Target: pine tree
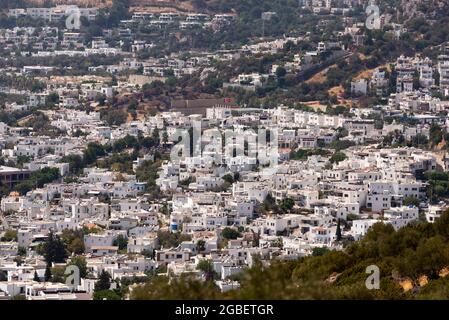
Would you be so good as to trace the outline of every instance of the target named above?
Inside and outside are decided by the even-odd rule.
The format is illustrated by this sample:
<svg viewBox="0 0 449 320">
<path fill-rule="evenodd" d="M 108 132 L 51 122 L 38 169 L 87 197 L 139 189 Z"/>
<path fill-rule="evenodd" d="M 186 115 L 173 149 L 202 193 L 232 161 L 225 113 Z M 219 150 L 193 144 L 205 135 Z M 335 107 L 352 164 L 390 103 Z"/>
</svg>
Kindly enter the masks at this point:
<svg viewBox="0 0 449 320">
<path fill-rule="evenodd" d="M 340 222 L 340 219 L 338 219 L 337 224 L 336 235 L 336 239 L 337 241 L 341 241 L 342 237 Z"/>
<path fill-rule="evenodd" d="M 99 278 L 99 279 L 95 284 L 94 291 L 96 292 L 98 291 L 109 290 L 109 289 L 111 285 L 111 277 L 109 273 L 103 270 L 100 275 Z"/>
<path fill-rule="evenodd" d="M 52 277 L 51 269 L 49 264 L 47 264 L 44 277 L 45 281 L 50 281 Z"/>
<path fill-rule="evenodd" d="M 34 276 L 33 280 L 37 282 L 40 282 L 40 279 L 37 273 L 37 271 L 34 272 Z"/>
<path fill-rule="evenodd" d="M 45 259 L 48 265 L 54 262 L 59 263 L 65 262 L 67 258 L 68 254 L 67 253 L 66 246 L 62 240 L 56 235 L 52 232 L 49 232 L 48 238 L 44 244 L 43 249 Z"/>
</svg>

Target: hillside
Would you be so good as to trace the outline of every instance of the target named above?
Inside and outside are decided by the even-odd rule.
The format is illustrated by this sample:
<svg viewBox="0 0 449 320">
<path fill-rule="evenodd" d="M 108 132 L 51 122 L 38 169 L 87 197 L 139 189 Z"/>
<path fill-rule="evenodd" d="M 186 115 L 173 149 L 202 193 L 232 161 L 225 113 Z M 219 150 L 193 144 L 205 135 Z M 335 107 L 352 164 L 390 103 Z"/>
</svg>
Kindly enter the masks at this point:
<svg viewBox="0 0 449 320">
<path fill-rule="evenodd" d="M 112 0 L 100 0 L 102 1 L 94 0 L 18 0 L 20 1 L 14 0 L 0 0 L 0 4 L 2 8 L 27 7 L 31 7 L 35 6 L 37 7 L 55 5 L 76 5 L 82 7 L 110 7 L 112 4 Z"/>
<path fill-rule="evenodd" d="M 434 224 L 423 222 L 403 228 L 396 232 L 389 226 L 378 224 L 373 227 L 362 241 L 350 245 L 343 251 L 326 252 L 321 256 L 316 255 L 289 262 L 277 262 L 267 268 L 261 263 L 239 276 L 242 285 L 241 289 L 222 294 L 210 283 L 205 284 L 188 277 L 171 281 L 170 286 L 165 278 L 157 277 L 144 286 L 134 289 L 131 298 L 136 299 L 202 299 L 206 298 L 225 299 L 229 298 L 244 299 L 408 299 L 449 299 L 449 279 L 448 275 L 449 259 L 449 211 Z M 368 290 L 365 285 L 367 277 L 366 268 L 371 265 L 379 266 L 380 272 L 380 290 Z"/>
</svg>

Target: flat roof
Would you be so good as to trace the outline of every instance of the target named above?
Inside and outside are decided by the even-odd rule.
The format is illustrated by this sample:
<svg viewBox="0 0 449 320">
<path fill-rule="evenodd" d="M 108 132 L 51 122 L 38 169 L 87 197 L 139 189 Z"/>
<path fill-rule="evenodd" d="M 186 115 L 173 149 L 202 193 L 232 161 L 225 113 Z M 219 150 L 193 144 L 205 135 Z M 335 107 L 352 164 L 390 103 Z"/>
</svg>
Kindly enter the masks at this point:
<svg viewBox="0 0 449 320">
<path fill-rule="evenodd" d="M 27 172 L 29 171 L 25 170 L 17 168 L 10 167 L 4 166 L 0 166 L 0 173 L 19 172 Z"/>
</svg>

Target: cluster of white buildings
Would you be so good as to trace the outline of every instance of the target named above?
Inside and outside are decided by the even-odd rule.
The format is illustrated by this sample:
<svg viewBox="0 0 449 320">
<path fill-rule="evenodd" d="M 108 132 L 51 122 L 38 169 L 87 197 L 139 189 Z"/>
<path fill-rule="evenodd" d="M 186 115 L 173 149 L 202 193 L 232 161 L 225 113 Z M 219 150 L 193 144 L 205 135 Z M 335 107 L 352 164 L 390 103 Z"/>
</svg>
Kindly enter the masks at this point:
<svg viewBox="0 0 449 320">
<path fill-rule="evenodd" d="M 156 13 L 143 10 L 137 10 L 133 12 L 132 19 L 127 21 L 122 21 L 122 26 L 130 26 L 137 23 L 143 23 L 147 26 L 158 28 L 176 27 L 181 30 L 185 30 L 198 28 L 205 29 L 212 29 L 217 31 L 225 27 L 231 23 L 236 19 L 236 15 L 232 14 L 219 14 L 211 15 L 200 13 L 194 13 L 166 12 Z"/>
<path fill-rule="evenodd" d="M 395 76 L 396 87 L 392 93 L 399 93 L 409 94 L 418 92 L 430 94 L 430 90 L 434 89 L 440 91 L 443 96 L 448 96 L 449 70 L 449 57 L 446 53 L 448 48 L 444 47 L 443 54 L 439 55 L 436 61 L 432 61 L 430 58 L 421 56 L 409 57 L 402 55 L 395 61 L 391 70 L 387 70 L 387 68 L 378 68 L 373 71 L 370 78 L 362 78 L 351 83 L 351 92 L 357 94 L 361 94 L 365 95 L 370 92 L 374 92 L 377 96 L 385 96 L 389 90 L 391 78 Z"/>
<path fill-rule="evenodd" d="M 59 5 L 59 6 L 47 8 L 43 7 L 29 8 L 22 9 L 22 8 L 8 10 L 8 16 L 16 18 L 21 17 L 28 17 L 34 19 L 43 19 L 49 21 L 58 21 L 62 19 L 67 17 L 74 12 L 78 12 L 81 17 L 85 17 L 89 20 L 94 20 L 98 14 L 98 8 L 93 7 L 91 8 L 85 8 L 72 5 Z"/>
<path fill-rule="evenodd" d="M 1 153 L 8 159 L 27 154 L 31 160 L 23 165 L 31 172 L 46 167 L 58 167 L 62 176 L 69 173 L 69 165 L 60 161 L 63 155 L 81 155 L 88 142 L 113 142 L 128 135 L 152 135 L 155 129 L 167 132 L 169 142 L 175 140 L 177 130 L 190 128 L 201 120 L 211 130 L 225 131 L 230 129 L 225 120 L 246 138 L 252 138 L 243 130 L 259 123 L 278 131 L 278 160 L 273 172 L 265 175 L 257 156 L 243 154 L 237 156 L 224 152 L 222 159 L 202 145 L 201 152 L 193 156 L 185 154 L 182 158 L 164 160 L 158 170 L 157 184 L 163 197 L 157 200 L 149 196 L 145 181 L 138 181 L 135 175 L 92 167 L 84 169 L 76 182 L 56 181 L 22 195 L 13 194 L 0 200 L 1 212 L 6 213 L 1 233 L 16 229 L 17 240 L 0 242 L 0 269 L 9 279 L 0 283 L 0 289 L 8 295 L 23 294 L 29 299 L 83 299 L 92 294 L 96 277 L 105 269 L 115 279 L 129 279 L 156 270 L 164 270 L 170 275 L 189 273 L 203 276 L 196 266 L 202 259 L 210 260 L 219 279 L 217 283 L 224 290 L 238 286 L 228 278 L 251 266 L 256 256 L 268 261 L 272 259 L 293 259 L 312 254 L 315 248 L 327 247 L 338 250 L 342 247 L 338 241 L 338 227 L 343 238 L 358 240 L 377 222 L 390 224 L 397 229 L 420 219 L 419 212 L 425 210 L 427 221 L 434 221 L 445 208 L 441 205 L 420 208 L 403 204 L 406 199 L 417 199 L 419 203 L 426 203 L 426 184 L 415 179 L 416 171 L 436 170 L 437 160 L 433 153 L 413 148 L 381 149 L 371 145 L 355 146 L 345 150 L 346 159 L 336 163 L 330 163 L 330 155 L 313 155 L 301 160 L 289 159 L 293 151 L 316 149 L 318 142 L 328 144 L 335 140 L 337 128 L 346 128 L 350 134 L 375 137 L 379 134 L 372 124 L 361 119 L 312 113 L 281 107 L 267 111 L 255 110 L 234 114 L 229 107 L 214 107 L 207 110 L 205 118 L 200 115 L 184 116 L 178 112 L 168 112 L 117 127 L 110 127 L 102 123 L 97 114 L 67 109 L 63 112 L 48 111 L 47 115 L 54 125 L 72 132 L 75 128 L 86 132 L 87 136 L 56 139 L 43 137 L 15 138 L 12 150 L 7 147 L 15 136 L 10 130 L 4 130 L 5 145 Z M 62 285 L 35 281 L 35 272 L 42 281 L 46 265 L 34 248 L 45 242 L 50 232 L 61 233 L 65 230 L 79 230 L 93 228 L 101 231 L 84 234 L 83 243 L 89 277 L 82 279 L 75 291 Z M 158 232 L 180 233 L 189 238 L 172 247 L 165 247 L 160 241 Z M 264 209 L 267 203 L 276 203 L 280 209 L 285 199 L 292 199 L 292 207 L 280 212 L 272 208 Z M 135 161 L 135 170 L 155 157 L 148 153 Z M 25 248 L 24 260 L 19 266 L 13 261 L 19 248 Z M 121 249 L 116 241 L 120 238 L 128 239 L 126 247 Z M 226 239 L 230 229 L 237 235 Z M 238 146 L 235 139 L 227 148 Z M 206 135 L 203 142 L 210 143 Z"/>
<path fill-rule="evenodd" d="M 202 52 L 176 53 L 155 58 L 144 55 L 157 44 L 134 38 L 133 28 L 137 24 L 160 28 L 178 25 L 180 29 L 199 27 L 220 31 L 236 19 L 234 14 L 208 15 L 134 11 L 131 20 L 121 21 L 117 30 L 106 30 L 86 43 L 85 33 L 52 27 L 0 29 L 0 44 L 6 50 L 23 49 L 16 55 L 41 60 L 57 57 L 84 59 L 101 56 L 106 62 L 89 66 L 86 74 L 65 76 L 57 67 L 33 63 L 0 69 L 9 79 L 34 78 L 46 84 L 42 90 L 1 87 L 0 92 L 23 97 L 22 102 L 6 102 L 2 111 L 8 114 L 24 113 L 20 126 L 0 122 L 0 152 L 4 165 L 0 166 L 0 186 L 5 195 L 0 199 L 0 299 L 23 295 L 30 300 L 91 299 L 99 274 L 106 270 L 114 281 L 131 280 L 159 272 L 170 277 L 187 273 L 204 278 L 197 265 L 205 259 L 210 262 L 216 275 L 215 282 L 223 292 L 240 287 L 234 276 L 252 266 L 258 258 L 268 263 L 274 259 L 291 260 L 313 254 L 317 248 L 343 249 L 341 240 L 358 241 L 377 223 L 389 224 L 396 230 L 416 221 L 434 222 L 447 208 L 446 203 L 431 204 L 427 196 L 428 184 L 416 178 L 426 172 L 449 167 L 440 153 L 412 147 L 393 147 L 384 145 L 384 138 L 391 134 L 402 134 L 407 142 L 419 135 L 430 138 L 432 125 L 437 124 L 446 129 L 449 124 L 448 117 L 438 113 L 449 110 L 449 102 L 431 95 L 431 89 L 437 88 L 447 97 L 449 88 L 449 58 L 442 54 L 436 63 L 428 58 L 400 56 L 394 64 L 397 85 L 385 104 L 371 108 L 352 108 L 343 114 L 282 105 L 261 109 L 239 108 L 228 99 L 207 99 L 185 100 L 185 114 L 171 100 L 172 109 L 128 119 L 122 125 L 109 125 L 101 116 L 104 109 L 144 102 L 141 88 L 152 83 L 199 73 L 202 82 L 216 72 L 215 63 L 264 54 L 279 54 L 289 44 L 295 45 L 308 40 L 307 36 L 255 41 L 235 49 Z M 86 274 L 74 285 L 45 281 L 46 263 L 39 250 L 53 232 L 60 236 L 67 232 L 81 233 L 82 252 L 77 253 L 86 260 Z M 320 57 L 329 53 L 334 59 L 350 53 L 339 41 L 320 42 L 311 50 L 291 55 L 272 64 L 267 74 L 255 72 L 236 74 L 223 88 L 238 87 L 254 91 L 270 81 L 276 81 L 281 67 L 288 73 L 302 72 L 323 62 Z M 386 95 L 389 85 L 388 70 L 376 69 L 369 78 L 351 82 L 351 92 L 362 96 L 373 90 L 378 97 Z M 27 17 L 58 21 L 67 16 L 73 7 L 59 6 L 52 8 L 10 9 L 9 17 Z M 315 13 L 347 13 L 358 1 L 304 0 L 299 4 Z M 44 168 L 57 168 L 59 178 L 22 194 L 10 190 Z M 35 115 L 39 109 L 49 126 L 60 134 L 45 135 L 25 126 Z M 151 140 L 152 147 L 128 147 L 118 152 L 112 150 L 115 143 L 129 137 Z M 97 162 L 81 163 L 92 143 L 111 147 Z M 347 34 L 352 35 L 355 43 L 363 40 L 352 18 L 344 16 Z M 107 159 L 118 154 L 133 158 L 126 171 L 121 167 L 125 159 L 108 166 Z M 91 20 L 99 13 L 96 8 L 80 8 L 81 16 Z M 375 119 L 385 116 L 397 117 L 397 121 L 379 126 Z M 417 124 L 409 125 L 399 120 L 407 113 Z M 66 268 L 75 255 L 65 263 L 52 263 L 53 268 Z M 140 172 L 148 169 L 148 163 L 158 172 Z M 120 41 L 112 45 L 118 32 Z M 80 165 L 77 173 L 70 165 Z M 435 80 L 436 70 L 439 74 L 439 85 Z"/>
</svg>

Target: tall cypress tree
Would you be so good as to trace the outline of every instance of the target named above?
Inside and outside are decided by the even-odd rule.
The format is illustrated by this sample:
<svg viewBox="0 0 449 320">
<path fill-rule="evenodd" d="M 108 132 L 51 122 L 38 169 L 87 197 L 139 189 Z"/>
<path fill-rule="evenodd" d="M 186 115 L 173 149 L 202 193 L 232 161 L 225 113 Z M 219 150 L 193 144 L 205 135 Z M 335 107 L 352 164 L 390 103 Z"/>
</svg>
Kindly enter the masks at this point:
<svg viewBox="0 0 449 320">
<path fill-rule="evenodd" d="M 40 282 L 40 278 L 39 278 L 36 270 L 35 269 L 33 280 L 37 282 Z"/>
<path fill-rule="evenodd" d="M 342 237 L 340 222 L 340 219 L 338 219 L 337 224 L 336 235 L 336 239 L 337 241 L 341 241 Z"/>
<path fill-rule="evenodd" d="M 47 264 L 44 277 L 45 281 L 50 281 L 52 277 L 51 269 L 49 264 Z"/>
</svg>

